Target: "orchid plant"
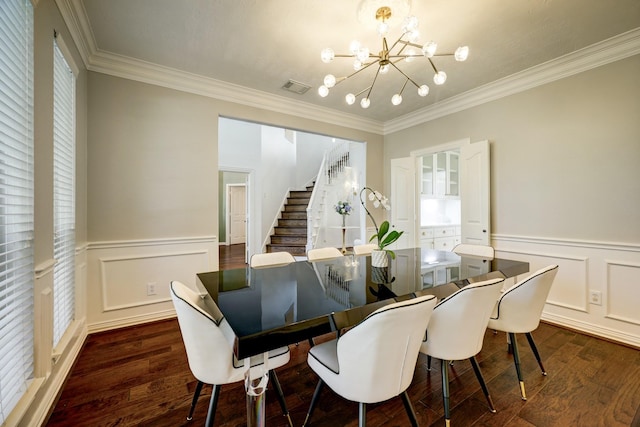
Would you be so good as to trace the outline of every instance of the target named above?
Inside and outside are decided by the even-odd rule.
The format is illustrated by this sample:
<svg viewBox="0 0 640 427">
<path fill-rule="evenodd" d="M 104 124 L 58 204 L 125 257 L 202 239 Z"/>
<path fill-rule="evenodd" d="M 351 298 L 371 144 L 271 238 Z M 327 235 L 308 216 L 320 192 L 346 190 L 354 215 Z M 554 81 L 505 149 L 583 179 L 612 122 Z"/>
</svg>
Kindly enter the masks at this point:
<svg viewBox="0 0 640 427">
<path fill-rule="evenodd" d="M 369 190 L 368 200 L 372 202 L 375 208 L 382 207 L 387 210 L 390 210 L 390 205 L 387 197 L 386 197 L 379 192 L 368 187 L 364 187 L 360 192 L 360 201 L 367 214 L 373 223 L 376 230 L 376 233 L 368 240 L 371 242 L 375 240 L 379 250 L 385 251 L 395 260 L 395 253 L 386 247 L 397 241 L 403 233 L 403 231 L 399 232 L 395 230 L 389 231 L 390 227 L 389 221 L 385 220 L 378 226 L 375 220 L 366 206 L 366 200 L 362 198 Z"/>
</svg>

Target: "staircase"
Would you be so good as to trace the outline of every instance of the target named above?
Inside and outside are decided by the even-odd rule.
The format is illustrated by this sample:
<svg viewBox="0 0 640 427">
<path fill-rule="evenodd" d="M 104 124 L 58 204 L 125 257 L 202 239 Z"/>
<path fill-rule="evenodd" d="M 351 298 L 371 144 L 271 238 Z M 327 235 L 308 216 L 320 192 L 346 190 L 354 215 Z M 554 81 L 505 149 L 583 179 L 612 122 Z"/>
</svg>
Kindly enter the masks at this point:
<svg viewBox="0 0 640 427">
<path fill-rule="evenodd" d="M 295 256 L 306 256 L 307 232 L 307 209 L 312 192 L 314 186 L 309 186 L 303 191 L 291 191 L 274 232 L 270 238 L 270 244 L 267 244 L 266 252 L 288 252 Z"/>
</svg>

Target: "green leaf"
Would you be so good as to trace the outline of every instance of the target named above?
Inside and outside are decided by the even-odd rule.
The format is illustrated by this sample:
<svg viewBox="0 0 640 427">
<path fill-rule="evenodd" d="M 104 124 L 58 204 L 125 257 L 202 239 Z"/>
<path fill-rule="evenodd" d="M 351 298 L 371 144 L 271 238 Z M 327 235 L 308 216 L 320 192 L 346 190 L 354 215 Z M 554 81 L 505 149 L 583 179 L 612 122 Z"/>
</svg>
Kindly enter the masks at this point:
<svg viewBox="0 0 640 427">
<path fill-rule="evenodd" d="M 378 237 L 381 240 L 388 231 L 390 226 L 388 221 L 383 221 L 379 228 Z"/>
</svg>

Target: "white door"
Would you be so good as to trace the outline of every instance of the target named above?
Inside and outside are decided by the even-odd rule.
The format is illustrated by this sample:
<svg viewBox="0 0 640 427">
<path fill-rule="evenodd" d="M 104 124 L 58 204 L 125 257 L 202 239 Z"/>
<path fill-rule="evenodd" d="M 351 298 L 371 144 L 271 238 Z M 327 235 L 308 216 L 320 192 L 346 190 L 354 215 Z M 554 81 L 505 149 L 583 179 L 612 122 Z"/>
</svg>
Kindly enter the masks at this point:
<svg viewBox="0 0 640 427">
<path fill-rule="evenodd" d="M 229 216 L 228 239 L 229 244 L 233 244 L 246 243 L 246 217 L 247 213 L 246 208 L 246 187 L 243 183 L 242 185 L 230 185 L 228 188 L 228 204 Z"/>
<path fill-rule="evenodd" d="M 418 195 L 415 184 L 415 158 L 410 157 L 391 160 L 391 192 L 390 196 L 391 208 L 391 224 L 396 230 L 404 232 L 400 239 L 393 245 L 393 249 L 402 249 L 416 246 L 415 219 L 415 200 Z"/>
<path fill-rule="evenodd" d="M 490 174 L 489 141 L 482 141 L 475 143 L 463 145 L 460 150 L 460 187 L 461 209 L 461 229 L 462 243 L 490 245 Z"/>
</svg>

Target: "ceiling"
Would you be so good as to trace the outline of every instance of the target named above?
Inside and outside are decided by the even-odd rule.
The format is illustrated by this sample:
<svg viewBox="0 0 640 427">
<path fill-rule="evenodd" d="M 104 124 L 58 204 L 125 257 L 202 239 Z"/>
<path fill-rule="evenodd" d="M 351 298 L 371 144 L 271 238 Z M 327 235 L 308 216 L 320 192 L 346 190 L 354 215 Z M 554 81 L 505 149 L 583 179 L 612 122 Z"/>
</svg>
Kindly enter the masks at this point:
<svg viewBox="0 0 640 427">
<path fill-rule="evenodd" d="M 375 31 L 358 22 L 356 11 L 360 0 L 62 0 L 67 2 L 71 15 L 78 21 L 83 45 L 89 46 L 89 69 L 99 69 L 110 58 L 176 75 L 209 79 L 234 91 L 252 90 L 330 109 L 380 122 L 391 120 L 610 38 L 640 27 L 640 0 L 445 0 L 413 1 L 411 13 L 420 19 L 420 44 L 435 39 L 441 52 L 452 52 L 460 45 L 468 45 L 471 50 L 467 62 L 456 62 L 449 57 L 435 58 L 436 67 L 447 72 L 448 78 L 444 85 L 436 86 L 424 57 L 400 67 L 420 84 L 425 83 L 431 88 L 428 97 L 419 97 L 413 87 L 406 87 L 401 106 L 393 106 L 389 100 L 402 86 L 405 78 L 393 70 L 378 79 L 371 95 L 371 106 L 367 109 L 345 103 L 344 96 L 349 90 L 357 92 L 371 84 L 372 74 L 363 72 L 335 87 L 326 98 L 319 97 L 317 89 L 326 74 L 345 75 L 352 72 L 351 59 L 337 58 L 329 65 L 320 61 L 320 50 L 329 46 L 337 53 L 346 53 L 351 40 L 358 39 L 375 54 L 381 49 L 381 42 Z M 308 84 L 312 88 L 302 96 L 281 89 L 289 79 Z M 391 29 L 388 39 L 391 44 L 400 34 Z"/>
</svg>

